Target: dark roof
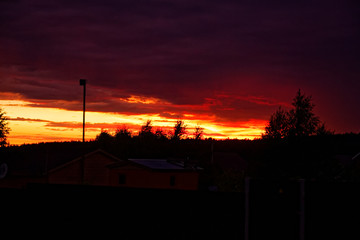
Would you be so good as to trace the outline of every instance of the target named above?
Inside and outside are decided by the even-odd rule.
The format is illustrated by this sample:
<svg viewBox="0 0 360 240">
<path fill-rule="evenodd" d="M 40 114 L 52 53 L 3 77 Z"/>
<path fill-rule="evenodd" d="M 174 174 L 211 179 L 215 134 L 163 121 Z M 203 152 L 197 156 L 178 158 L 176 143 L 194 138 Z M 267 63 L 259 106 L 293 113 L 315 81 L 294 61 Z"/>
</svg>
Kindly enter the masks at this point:
<svg viewBox="0 0 360 240">
<path fill-rule="evenodd" d="M 360 152 L 358 153 L 352 157 L 352 160 L 355 160 L 360 159 Z"/>
<path fill-rule="evenodd" d="M 155 170 L 188 170 L 182 166 L 175 164 L 174 164 L 170 162 L 165 159 L 127 159 L 130 161 L 139 165 Z"/>
<path fill-rule="evenodd" d="M 85 143 L 79 142 L 63 142 L 61 143 L 49 143 L 15 146 L 4 149 L 0 149 L 0 162 L 5 162 L 8 167 L 8 175 L 15 176 L 25 176 L 38 177 L 46 175 L 48 172 L 55 171 L 60 168 L 80 159 L 82 157 L 99 151 L 111 158 L 114 159 L 114 163 L 110 164 L 106 167 L 113 168 L 121 167 L 128 164 L 135 164 L 144 168 L 160 171 L 189 171 L 194 169 L 185 167 L 184 164 L 180 164 L 176 162 L 172 162 L 165 159 L 134 159 L 122 160 L 111 154 L 98 148 L 98 146 L 90 142 Z"/>
<path fill-rule="evenodd" d="M 353 160 L 351 155 L 339 154 L 340 155 L 335 155 L 334 158 L 343 166 L 351 166 L 353 164 Z"/>
<path fill-rule="evenodd" d="M 346 166 L 350 166 L 356 162 L 360 159 L 360 152 L 356 154 L 339 154 L 334 156 L 334 157 L 341 165 Z"/>
<path fill-rule="evenodd" d="M 113 165 L 120 164 L 121 164 L 121 160 L 115 156 L 99 148 L 99 149 L 96 150 L 89 153 L 87 153 L 76 158 L 70 161 L 68 161 L 63 164 L 49 170 L 49 172 L 57 171 L 57 170 L 62 168 L 68 165 L 74 163 L 72 162 L 80 161 L 83 157 L 87 158 L 87 157 L 96 153 L 100 153 L 104 155 L 113 160 L 113 163 L 107 165 L 107 167 L 113 167 Z"/>
<path fill-rule="evenodd" d="M 0 154 L 1 162 L 5 162 L 8 166 L 8 174 L 14 176 L 18 175 L 25 176 L 41 176 L 45 174 L 50 170 L 56 168 L 85 154 L 93 151 L 98 148 L 92 143 L 72 142 L 66 142 L 58 143 L 48 143 L 34 144 L 18 146 L 14 146 L 1 149 Z"/>
</svg>

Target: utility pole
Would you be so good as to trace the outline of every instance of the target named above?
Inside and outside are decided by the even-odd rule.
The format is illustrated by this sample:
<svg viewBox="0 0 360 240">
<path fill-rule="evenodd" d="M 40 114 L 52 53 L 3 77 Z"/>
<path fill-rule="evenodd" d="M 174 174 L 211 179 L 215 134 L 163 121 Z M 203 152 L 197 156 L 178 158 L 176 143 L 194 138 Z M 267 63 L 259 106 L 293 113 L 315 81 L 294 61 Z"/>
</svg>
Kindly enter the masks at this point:
<svg viewBox="0 0 360 240">
<path fill-rule="evenodd" d="M 80 79 L 80 85 L 83 86 L 83 138 L 83 143 L 85 143 L 85 106 L 86 88 L 86 84 L 87 80 L 85 79 Z M 81 184 L 84 184 L 85 174 L 85 157 L 84 153 L 83 153 L 81 161 L 81 174 L 80 178 Z"/>
<path fill-rule="evenodd" d="M 80 79 L 80 85 L 83 86 L 83 142 L 85 142 L 85 105 L 86 89 L 86 84 L 87 80 L 85 79 Z"/>
</svg>

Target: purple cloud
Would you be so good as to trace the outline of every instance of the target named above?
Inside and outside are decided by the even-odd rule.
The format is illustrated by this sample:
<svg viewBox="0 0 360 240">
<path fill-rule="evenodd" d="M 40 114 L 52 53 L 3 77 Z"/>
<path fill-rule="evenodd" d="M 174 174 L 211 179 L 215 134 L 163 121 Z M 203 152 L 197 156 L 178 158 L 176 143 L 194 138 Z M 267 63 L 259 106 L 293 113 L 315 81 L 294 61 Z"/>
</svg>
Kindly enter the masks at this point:
<svg viewBox="0 0 360 240">
<path fill-rule="evenodd" d="M 130 113 L 159 113 L 164 115 L 172 110 L 178 110 L 180 114 L 184 113 L 187 105 L 190 113 L 216 115 L 218 119 L 232 119 L 266 118 L 274 109 L 274 104 L 263 104 L 272 99 L 276 103 L 290 102 L 297 89 L 301 88 L 318 99 L 318 109 L 332 128 L 360 131 L 358 123 L 351 121 L 347 125 L 337 117 L 330 117 L 333 110 L 343 117 L 350 116 L 360 117 L 353 107 L 360 104 L 357 92 L 360 86 L 359 80 L 360 33 L 358 29 L 360 10 L 358 2 L 337 0 L 300 3 L 284 1 L 260 1 L 254 2 L 224 1 L 132 1 L 128 0 L 118 1 L 47 1 L 39 0 L 30 2 L 8 1 L 0 2 L 0 39 L 2 92 L 19 93 L 27 99 L 46 102 L 50 105 L 59 104 L 65 109 L 80 110 L 81 92 L 77 79 L 85 78 L 89 79 L 89 106 L 91 110 Z M 120 100 L 134 95 L 159 99 L 169 105 L 156 104 L 151 106 L 142 104 L 131 104 Z M 233 98 L 220 100 L 221 104 L 202 109 L 209 98 L 218 98 L 219 91 Z M 253 102 L 238 99 L 252 95 Z M 195 110 L 191 111 L 191 106 L 201 106 Z M 336 99 L 332 105 L 327 104 Z"/>
</svg>

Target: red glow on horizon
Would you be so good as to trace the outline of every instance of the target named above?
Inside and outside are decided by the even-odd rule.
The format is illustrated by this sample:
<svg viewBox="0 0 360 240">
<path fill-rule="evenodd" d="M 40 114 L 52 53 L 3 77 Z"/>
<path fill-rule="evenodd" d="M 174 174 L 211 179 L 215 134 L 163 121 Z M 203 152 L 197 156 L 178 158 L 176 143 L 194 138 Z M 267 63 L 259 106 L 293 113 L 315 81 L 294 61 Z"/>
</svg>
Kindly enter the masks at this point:
<svg viewBox="0 0 360 240">
<path fill-rule="evenodd" d="M 17 144 L 56 141 L 79 141 L 81 137 L 82 122 L 81 121 L 81 111 L 71 111 L 62 109 L 35 107 L 32 103 L 19 100 L 6 100 L 1 102 L 9 119 L 9 125 L 11 131 L 8 137 L 10 144 Z M 177 120 L 177 112 L 165 114 L 125 114 L 94 112 L 86 112 L 86 140 L 94 139 L 103 129 L 115 134 L 116 129 L 125 127 L 131 131 L 133 135 L 137 135 L 141 127 L 147 120 L 152 120 L 153 130 L 162 129 L 166 135 L 171 132 Z M 188 137 L 191 138 L 197 125 L 204 129 L 204 138 L 225 139 L 229 138 L 252 139 L 260 137 L 264 128 L 265 120 L 252 120 L 240 122 L 231 122 L 227 121 L 217 122 L 215 116 L 210 116 L 206 114 L 196 114 L 192 113 L 181 113 L 182 119 L 187 127 Z M 152 104 L 156 100 L 149 101 L 145 99 L 140 100 L 146 104 Z M 131 101 L 139 102 L 134 97 Z"/>
</svg>

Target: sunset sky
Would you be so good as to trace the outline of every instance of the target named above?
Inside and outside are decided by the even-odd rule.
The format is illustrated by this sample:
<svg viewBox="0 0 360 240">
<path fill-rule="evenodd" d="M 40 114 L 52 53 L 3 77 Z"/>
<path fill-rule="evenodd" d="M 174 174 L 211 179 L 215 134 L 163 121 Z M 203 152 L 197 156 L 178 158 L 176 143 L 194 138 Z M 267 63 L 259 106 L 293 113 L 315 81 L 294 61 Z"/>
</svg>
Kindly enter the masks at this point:
<svg viewBox="0 0 360 240">
<path fill-rule="evenodd" d="M 288 109 L 298 89 L 313 97 L 315 112 L 326 125 L 337 133 L 360 132 L 360 2 L 354 0 L 294 1 L 172 0 L 124 0 L 102 1 L 98 0 L 82 1 L 9 0 L 0 2 L 0 107 L 6 112 L 11 130 L 8 140 L 12 144 L 54 141 L 82 140 L 82 98 L 83 90 L 79 83 L 80 78 L 87 79 L 86 140 L 94 139 L 102 128 L 113 132 L 116 128 L 126 126 L 136 133 L 147 120 L 152 120 L 155 127 L 168 131 L 177 120 L 183 120 L 187 124 L 190 135 L 196 125 L 203 126 L 206 136 L 220 138 L 259 138 L 271 114 L 280 106 Z"/>
</svg>

